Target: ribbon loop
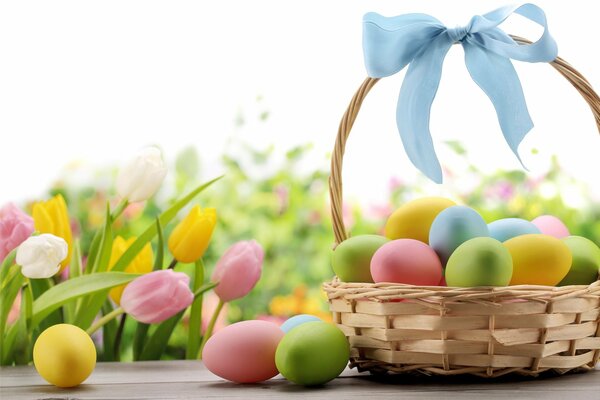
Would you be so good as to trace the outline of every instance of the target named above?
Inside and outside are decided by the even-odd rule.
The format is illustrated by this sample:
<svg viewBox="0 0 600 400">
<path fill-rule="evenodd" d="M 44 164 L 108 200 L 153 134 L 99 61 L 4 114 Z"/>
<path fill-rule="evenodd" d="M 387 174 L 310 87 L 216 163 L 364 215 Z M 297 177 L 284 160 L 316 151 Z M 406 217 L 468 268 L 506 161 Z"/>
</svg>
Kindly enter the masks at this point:
<svg viewBox="0 0 600 400">
<path fill-rule="evenodd" d="M 507 143 L 519 160 L 518 146 L 533 126 L 526 104 L 519 79 L 510 59 L 529 62 L 550 62 L 557 57 L 557 45 L 548 32 L 546 17 L 542 9 L 530 3 L 521 5 L 503 7 L 480 16 L 474 16 L 467 26 L 448 28 L 435 18 L 424 14 L 408 14 L 389 18 L 373 13 L 365 14 L 363 21 L 363 44 L 366 68 L 370 77 L 379 78 L 395 74 L 409 65 L 400 92 L 396 114 L 397 126 L 406 152 L 411 162 L 427 176 L 438 183 L 442 183 L 442 171 L 435 152 L 429 128 L 430 111 L 439 83 L 444 59 L 452 44 L 459 42 L 465 50 L 465 62 L 470 75 L 491 101 L 496 111 L 500 127 Z M 515 12 L 545 28 L 542 36 L 535 42 L 529 45 L 519 45 L 498 26 Z"/>
</svg>

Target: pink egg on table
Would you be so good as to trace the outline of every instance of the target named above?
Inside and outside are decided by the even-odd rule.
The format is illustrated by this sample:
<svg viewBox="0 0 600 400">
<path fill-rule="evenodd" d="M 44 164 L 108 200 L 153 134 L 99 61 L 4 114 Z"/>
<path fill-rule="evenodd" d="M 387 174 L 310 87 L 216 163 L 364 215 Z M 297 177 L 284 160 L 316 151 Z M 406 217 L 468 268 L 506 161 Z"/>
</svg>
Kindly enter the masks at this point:
<svg viewBox="0 0 600 400">
<path fill-rule="evenodd" d="M 278 325 L 271 322 L 259 320 L 251 320 L 236 323 L 223 328 L 208 340 L 202 353 L 203 362 L 209 371 L 227 380 L 240 383 L 252 383 L 267 380 L 278 374 L 275 362 L 275 354 L 278 344 L 285 334 Z"/>
<path fill-rule="evenodd" d="M 564 238 L 570 236 L 570 232 L 563 222 L 556 217 L 549 215 L 543 215 L 538 217 L 531 221 L 541 232 L 543 234 L 549 235 L 559 239 Z"/>
<path fill-rule="evenodd" d="M 387 243 L 380 247 L 375 253 L 372 258 L 370 267 L 372 276 L 375 283 L 384 282 L 400 283 L 425 286 L 433 286 L 438 285 L 442 277 L 442 266 L 438 256 L 434 250 L 426 244 L 420 241 L 412 239 L 398 239 Z"/>
</svg>

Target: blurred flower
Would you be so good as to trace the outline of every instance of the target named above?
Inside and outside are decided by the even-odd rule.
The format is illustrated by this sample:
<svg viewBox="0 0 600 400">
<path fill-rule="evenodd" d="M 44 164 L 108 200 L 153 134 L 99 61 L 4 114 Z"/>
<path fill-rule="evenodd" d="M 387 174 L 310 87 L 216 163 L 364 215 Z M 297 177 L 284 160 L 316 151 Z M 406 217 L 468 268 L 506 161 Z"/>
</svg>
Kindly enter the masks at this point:
<svg viewBox="0 0 600 400">
<path fill-rule="evenodd" d="M 138 202 L 146 200 L 154 195 L 162 183 L 166 175 L 167 170 L 161 156 L 160 150 L 156 147 L 151 146 L 143 149 L 119 171 L 116 184 L 117 191 L 120 196 L 131 202 Z"/>
<path fill-rule="evenodd" d="M 260 278 L 264 253 L 261 245 L 254 240 L 242 241 L 236 243 L 226 250 L 217 263 L 211 278 L 212 282 L 219 282 L 218 286 L 214 290 L 223 303 L 243 297 L 250 292 Z"/>
<path fill-rule="evenodd" d="M 345 202 L 344 202 L 342 206 L 342 210 L 343 222 L 346 228 L 349 229 L 354 225 L 355 221 L 354 215 L 353 214 L 353 210 L 351 205 Z"/>
<path fill-rule="evenodd" d="M 125 269 L 125 272 L 132 273 L 147 273 L 152 271 L 153 267 L 153 261 L 154 255 L 150 243 L 147 243 L 131 262 Z M 118 260 L 135 241 L 138 237 L 132 237 L 127 240 L 120 236 L 117 236 L 113 241 L 111 253 L 108 270 L 111 270 Z M 120 304 L 120 301 L 123 291 L 127 285 L 123 285 L 112 288 L 109 293 L 111 298 L 116 304 Z"/>
<path fill-rule="evenodd" d="M 393 192 L 399 189 L 403 185 L 403 181 L 399 178 L 395 176 L 394 176 L 390 178 L 388 182 L 388 188 L 389 192 Z"/>
<path fill-rule="evenodd" d="M 210 316 L 212 316 L 216 309 L 219 302 L 218 296 L 212 291 L 204 295 L 202 306 L 202 316 L 201 331 L 205 332 L 208 326 L 210 320 Z M 222 309 L 222 311 L 217 318 L 213 331 L 214 333 L 227 326 L 227 322 L 228 306 L 225 304 Z"/>
<path fill-rule="evenodd" d="M 197 261 L 203 255 L 207 248 L 213 232 L 216 222 L 216 210 L 213 208 L 202 209 L 197 205 L 192 208 L 188 214 L 174 229 L 169 238 L 168 243 L 169 249 L 177 261 L 185 263 L 189 263 Z"/>
<path fill-rule="evenodd" d="M 276 194 L 278 201 L 279 208 L 278 213 L 280 214 L 284 213 L 287 208 L 289 204 L 289 189 L 285 186 L 282 184 L 277 184 L 274 189 L 274 193 Z"/>
<path fill-rule="evenodd" d="M 486 198 L 498 199 L 502 201 L 508 201 L 513 197 L 514 193 L 514 189 L 513 184 L 508 181 L 500 181 L 492 186 L 485 190 L 485 194 Z"/>
<path fill-rule="evenodd" d="M 31 236 L 18 247 L 16 257 L 16 263 L 22 267 L 21 271 L 24 276 L 34 279 L 51 277 L 59 271 L 61 262 L 67 257 L 68 251 L 68 246 L 66 241 L 59 237 L 49 234 L 42 234 L 38 236 Z"/>
<path fill-rule="evenodd" d="M 70 262 L 72 250 L 72 233 L 69 216 L 66 204 L 63 195 L 59 194 L 45 202 L 39 202 L 34 204 L 32 213 L 34 222 L 35 230 L 41 233 L 48 233 L 64 239 L 68 246 L 68 253 L 61 262 L 61 270 L 65 268 Z"/>
<path fill-rule="evenodd" d="M 0 263 L 12 250 L 16 248 L 34 232 L 34 224 L 33 219 L 22 211 L 15 205 L 11 202 L 0 208 Z"/>
<path fill-rule="evenodd" d="M 307 287 L 304 285 L 300 285 L 294 289 L 292 295 L 282 296 L 274 296 L 269 305 L 270 313 L 275 316 L 287 318 L 298 314 L 310 314 L 318 317 L 325 321 L 331 321 L 331 314 L 322 310 L 323 300 L 317 296 L 309 297 Z"/>
<path fill-rule="evenodd" d="M 378 221 L 386 221 L 389 216 L 393 213 L 394 209 L 391 204 L 372 204 L 369 208 L 366 217 Z"/>
<path fill-rule="evenodd" d="M 193 302 L 194 296 L 189 287 L 189 277 L 184 273 L 178 272 L 168 269 L 155 271 L 139 277 L 134 280 L 126 286 L 121 297 L 121 307 L 137 321 L 149 324 L 159 323 L 173 316 L 186 308 Z"/>
<path fill-rule="evenodd" d="M 9 312 L 7 319 L 7 325 L 9 325 L 16 321 L 18 318 L 20 313 L 21 301 L 21 293 L 20 290 L 17 294 Z"/>
</svg>

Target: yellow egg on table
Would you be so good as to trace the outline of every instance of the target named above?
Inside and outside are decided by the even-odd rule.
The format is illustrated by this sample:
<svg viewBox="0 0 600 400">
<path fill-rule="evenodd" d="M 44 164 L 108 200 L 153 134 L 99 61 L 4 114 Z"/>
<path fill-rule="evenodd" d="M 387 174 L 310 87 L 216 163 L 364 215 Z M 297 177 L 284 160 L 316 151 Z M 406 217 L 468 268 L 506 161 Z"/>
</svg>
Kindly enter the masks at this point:
<svg viewBox="0 0 600 400">
<path fill-rule="evenodd" d="M 418 240 L 424 243 L 428 244 L 430 227 L 434 219 L 440 212 L 449 207 L 457 204 L 451 200 L 440 197 L 426 197 L 411 201 L 403 205 L 393 212 L 386 222 L 385 229 L 385 236 L 391 240 L 408 238 Z"/>
<path fill-rule="evenodd" d="M 515 237 L 504 242 L 504 244 L 511 254 L 513 261 L 513 273 L 510 285 L 524 285 L 528 284 L 554 286 L 558 284 L 567 274 L 571 266 L 572 256 L 570 249 L 564 242 L 552 236 L 541 234 L 529 234 Z"/>
<path fill-rule="evenodd" d="M 59 387 L 71 387 L 79 385 L 91 374 L 95 367 L 96 361 L 96 351 L 93 341 L 85 331 L 76 326 L 68 324 L 58 324 L 48 328 L 40 334 L 35 343 L 33 350 L 33 359 L 36 370 L 48 382 Z"/>
</svg>

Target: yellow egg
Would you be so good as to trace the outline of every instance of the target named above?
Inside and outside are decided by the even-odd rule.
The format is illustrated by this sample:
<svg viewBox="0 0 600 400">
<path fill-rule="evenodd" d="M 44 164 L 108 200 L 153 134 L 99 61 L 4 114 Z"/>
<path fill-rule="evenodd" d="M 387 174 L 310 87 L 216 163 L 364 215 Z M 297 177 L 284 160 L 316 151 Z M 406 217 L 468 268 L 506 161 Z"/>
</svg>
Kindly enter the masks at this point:
<svg viewBox="0 0 600 400">
<path fill-rule="evenodd" d="M 40 334 L 35 343 L 33 350 L 33 359 L 35 367 L 40 375 L 48 382 L 59 387 L 71 387 L 76 386 L 83 382 L 93 371 L 96 363 L 96 350 L 93 342 L 88 334 L 83 330 L 76 326 L 68 324 L 58 324 L 48 328 Z"/>
<path fill-rule="evenodd" d="M 513 261 L 513 273 L 510 285 L 522 285 L 526 284 L 555 286 L 566 276 L 569 271 L 572 260 L 572 255 L 568 246 L 562 241 L 552 236 L 541 234 L 528 234 L 515 237 L 504 242 L 504 244 L 508 249 L 511 254 Z"/>
<path fill-rule="evenodd" d="M 430 226 L 437 215 L 443 210 L 457 204 L 449 199 L 438 197 L 426 197 L 408 202 L 397 209 L 388 219 L 385 226 L 385 236 L 392 240 L 406 238 L 414 239 L 428 244 Z"/>
</svg>

